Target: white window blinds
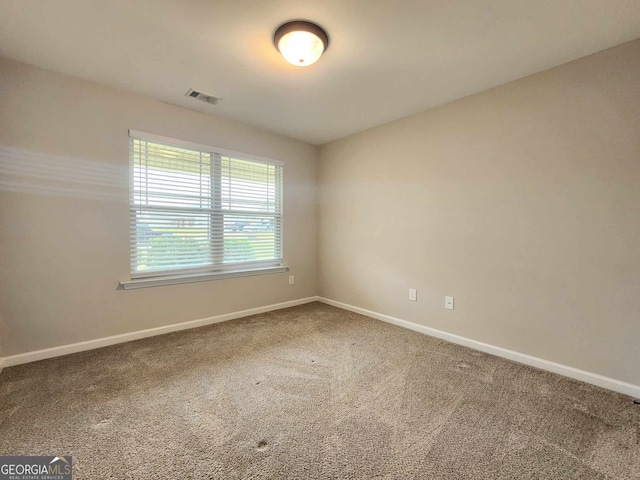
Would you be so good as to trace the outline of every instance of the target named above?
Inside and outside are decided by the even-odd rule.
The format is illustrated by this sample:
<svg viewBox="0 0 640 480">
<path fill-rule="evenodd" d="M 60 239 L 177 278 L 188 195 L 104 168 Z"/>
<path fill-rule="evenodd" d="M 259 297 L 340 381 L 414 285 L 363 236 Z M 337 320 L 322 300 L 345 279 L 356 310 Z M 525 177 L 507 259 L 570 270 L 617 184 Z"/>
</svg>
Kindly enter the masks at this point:
<svg viewBox="0 0 640 480">
<path fill-rule="evenodd" d="M 131 181 L 130 202 L 131 266 L 132 279 L 163 275 L 223 271 L 268 267 L 282 264 L 282 165 L 276 162 L 248 159 L 200 146 L 196 147 L 179 141 L 163 141 L 151 140 L 130 132 L 130 177 Z"/>
</svg>

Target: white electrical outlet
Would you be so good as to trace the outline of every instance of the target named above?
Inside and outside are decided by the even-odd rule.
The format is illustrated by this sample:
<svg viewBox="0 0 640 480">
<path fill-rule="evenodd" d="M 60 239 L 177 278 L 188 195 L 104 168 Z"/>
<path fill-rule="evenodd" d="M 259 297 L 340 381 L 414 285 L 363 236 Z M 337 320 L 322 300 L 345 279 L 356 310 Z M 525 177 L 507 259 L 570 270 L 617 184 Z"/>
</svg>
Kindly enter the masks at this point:
<svg viewBox="0 0 640 480">
<path fill-rule="evenodd" d="M 293 285 L 295 284 L 295 280 L 294 275 L 289 275 L 289 285 Z"/>
<path fill-rule="evenodd" d="M 412 289 L 409 289 L 409 300 L 415 302 L 417 301 L 417 291 L 418 290 L 410 288 Z"/>
<path fill-rule="evenodd" d="M 454 308 L 454 297 L 450 296 L 445 296 L 445 308 L 451 310 L 455 309 Z"/>
</svg>

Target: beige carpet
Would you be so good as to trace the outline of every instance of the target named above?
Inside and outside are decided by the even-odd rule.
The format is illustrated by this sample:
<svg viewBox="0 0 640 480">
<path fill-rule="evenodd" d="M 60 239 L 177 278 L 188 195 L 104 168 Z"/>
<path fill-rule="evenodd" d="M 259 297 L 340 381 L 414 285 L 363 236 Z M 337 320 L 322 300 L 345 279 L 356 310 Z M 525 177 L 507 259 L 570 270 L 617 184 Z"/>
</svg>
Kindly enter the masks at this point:
<svg viewBox="0 0 640 480">
<path fill-rule="evenodd" d="M 630 398 L 429 337 L 322 304 L 313 304 L 7 369 L 0 374 L 0 454 L 73 455 L 75 479 L 238 479 L 242 478 L 287 479 L 441 479 L 574 479 L 640 479 L 640 409 Z"/>
</svg>

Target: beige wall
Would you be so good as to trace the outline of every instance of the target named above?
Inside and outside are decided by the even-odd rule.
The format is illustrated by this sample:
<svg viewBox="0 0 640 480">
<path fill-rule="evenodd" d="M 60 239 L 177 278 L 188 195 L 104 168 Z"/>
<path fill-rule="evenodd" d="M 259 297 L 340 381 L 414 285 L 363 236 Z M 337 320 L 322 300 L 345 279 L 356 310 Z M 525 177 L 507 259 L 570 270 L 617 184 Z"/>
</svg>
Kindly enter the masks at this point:
<svg viewBox="0 0 640 480">
<path fill-rule="evenodd" d="M 316 147 L 230 121 L 6 60 L 0 58 L 0 145 L 3 165 L 35 165 L 30 175 L 0 173 L 0 310 L 3 356 L 216 315 L 316 295 Z M 129 279 L 128 200 L 128 128 L 277 159 L 285 161 L 284 210 L 285 262 L 296 276 L 296 285 L 288 286 L 288 273 L 124 291 L 116 290 L 119 281 Z M 44 167 L 52 160 L 57 167 L 53 171 Z"/>
<path fill-rule="evenodd" d="M 240 124 L 0 58 L 0 167 L 20 163 L 35 166 L 29 175 L 0 173 L 0 349 L 8 355 L 185 321 L 315 295 L 323 296 L 492 344 L 640 385 L 640 246 L 640 41 L 635 41 L 578 61 L 321 147 L 318 180 L 315 147 Z M 128 128 L 285 160 L 285 260 L 296 276 L 296 285 L 288 286 L 286 274 L 224 280 L 127 291 L 115 289 L 129 274 L 127 194 Z M 457 298 L 454 312 L 443 309 L 444 294 Z M 418 288 L 418 303 L 406 300 L 409 287 Z M 320 203 L 316 203 L 316 180 L 321 182 Z M 37 165 L 56 166 L 38 172 Z"/>
<path fill-rule="evenodd" d="M 319 263 L 320 292 L 322 296 L 470 338 L 640 385 L 640 41 L 635 41 L 498 88 L 325 145 L 320 150 Z M 444 310 L 444 295 L 455 296 L 455 311 Z M 408 288 L 418 288 L 418 303 L 408 302 Z"/>
</svg>

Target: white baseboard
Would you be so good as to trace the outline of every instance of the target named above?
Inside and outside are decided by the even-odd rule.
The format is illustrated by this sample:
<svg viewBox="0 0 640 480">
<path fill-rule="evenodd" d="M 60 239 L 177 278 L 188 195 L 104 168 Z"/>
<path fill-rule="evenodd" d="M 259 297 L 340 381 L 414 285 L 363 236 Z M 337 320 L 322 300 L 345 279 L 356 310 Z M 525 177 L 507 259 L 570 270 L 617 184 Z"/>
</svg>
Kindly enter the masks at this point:
<svg viewBox="0 0 640 480">
<path fill-rule="evenodd" d="M 295 306 L 317 301 L 317 297 L 314 296 L 295 300 L 209 317 L 175 324 L 117 335 L 35 351 L 0 358 L 0 371 L 4 368 L 79 352 L 96 349 L 107 346 L 164 334 L 172 332 L 194 328 L 249 316 Z"/>
<path fill-rule="evenodd" d="M 172 332 L 194 328 L 281 309 L 318 301 L 431 336 L 551 372 L 634 397 L 640 399 L 640 386 L 600 375 L 481 342 L 365 309 L 322 297 L 314 296 L 215 316 L 201 319 L 97 339 L 4 357 L 0 357 L 0 373 L 3 368 L 94 349 Z"/>
<path fill-rule="evenodd" d="M 640 386 L 618 380 L 557 363 L 488 344 L 397 318 L 318 296 L 317 300 L 324 303 L 376 319 L 457 344 L 544 370 L 578 380 L 640 399 Z"/>
</svg>

